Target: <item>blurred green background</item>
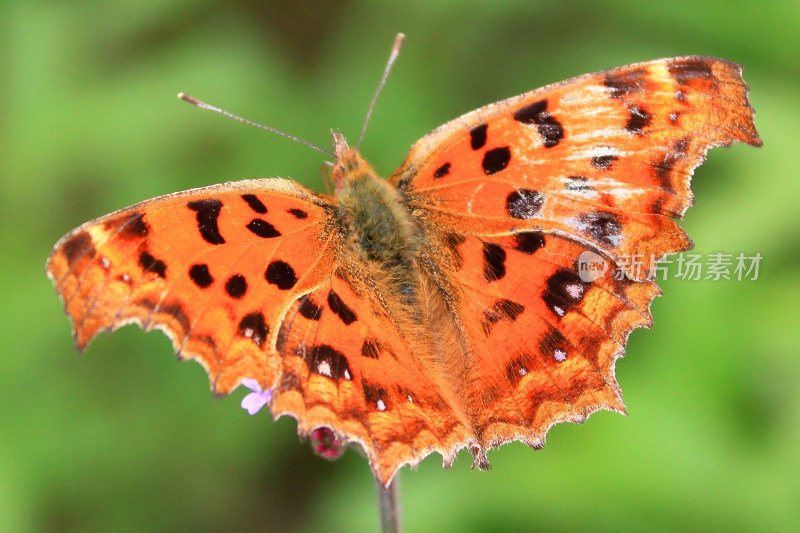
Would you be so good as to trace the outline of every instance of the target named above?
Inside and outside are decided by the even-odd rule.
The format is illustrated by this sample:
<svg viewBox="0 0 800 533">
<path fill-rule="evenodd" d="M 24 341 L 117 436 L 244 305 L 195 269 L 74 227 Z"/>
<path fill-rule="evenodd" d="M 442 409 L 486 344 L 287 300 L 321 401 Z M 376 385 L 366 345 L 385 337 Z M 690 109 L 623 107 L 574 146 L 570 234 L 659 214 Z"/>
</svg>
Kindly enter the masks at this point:
<svg viewBox="0 0 800 533">
<path fill-rule="evenodd" d="M 363 458 L 351 451 L 335 464 L 320 459 L 296 438 L 294 420 L 271 422 L 265 412 L 251 418 L 238 406 L 244 391 L 216 401 L 198 364 L 177 364 L 166 337 L 131 327 L 97 338 L 83 356 L 75 353 L 68 322 L 44 272 L 44 262 L 58 237 L 88 219 L 160 194 L 245 177 L 287 176 L 322 191 L 320 153 L 180 103 L 174 95 L 181 91 L 328 147 L 330 128 L 340 128 L 354 141 L 396 32 L 406 32 L 407 42 L 377 107 L 361 151 L 383 176 L 390 174 L 415 140 L 442 123 L 476 107 L 576 75 L 658 57 L 686 54 L 717 55 L 743 64 L 764 148 L 714 149 L 695 179 L 696 204 L 684 224 L 700 252 L 760 253 L 764 257 L 758 281 L 691 282 L 672 279 L 662 284 L 665 296 L 654 301 L 655 329 L 635 331 L 618 372 L 630 416 L 602 412 L 582 426 L 555 426 L 543 451 L 535 452 L 518 443 L 491 452 L 492 472 L 471 472 L 468 453 L 445 472 L 437 455 L 402 473 L 403 518 L 408 531 L 800 531 L 800 366 L 797 304 L 800 249 L 798 156 L 800 113 L 800 2 L 462 2 L 429 0 L 321 2 L 106 1 L 5 0 L 0 8 L 0 230 L 0 332 L 0 532 L 98 531 L 378 531 L 373 481 Z"/>
</svg>

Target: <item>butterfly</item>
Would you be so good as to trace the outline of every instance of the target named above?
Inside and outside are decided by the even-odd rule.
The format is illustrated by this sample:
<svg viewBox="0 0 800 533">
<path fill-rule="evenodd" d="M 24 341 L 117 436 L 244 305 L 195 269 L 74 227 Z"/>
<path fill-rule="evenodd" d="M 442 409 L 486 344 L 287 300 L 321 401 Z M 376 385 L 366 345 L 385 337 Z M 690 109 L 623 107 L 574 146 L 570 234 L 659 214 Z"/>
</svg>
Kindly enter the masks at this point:
<svg viewBox="0 0 800 533">
<path fill-rule="evenodd" d="M 243 383 L 257 392 L 245 402 L 252 413 L 267 402 L 274 417 L 294 416 L 301 436 L 326 427 L 338 441 L 361 446 L 377 479 L 386 486 L 399 469 L 438 451 L 448 467 L 460 449 L 469 448 L 476 467 L 488 468 L 487 451 L 511 440 L 542 448 L 550 426 L 563 421 L 581 422 L 597 410 L 625 411 L 614 369 L 633 328 L 651 326 L 650 303 L 660 292 L 651 275 L 659 258 L 693 246 L 677 222 L 693 202 L 689 179 L 710 148 L 739 142 L 761 146 L 739 65 L 712 57 L 688 56 L 649 61 L 577 77 L 480 108 L 443 125 L 419 140 L 389 179 L 383 181 L 339 132 L 333 134 L 335 195 L 322 195 L 284 178 L 243 180 L 161 196 L 87 222 L 57 241 L 46 268 L 72 322 L 77 346 L 81 350 L 102 330 L 113 330 L 130 323 L 165 332 L 181 359 L 194 359 L 207 370 L 214 393 L 224 396 Z M 603 260 L 607 268 L 588 278 L 580 271 L 582 253 Z"/>
</svg>

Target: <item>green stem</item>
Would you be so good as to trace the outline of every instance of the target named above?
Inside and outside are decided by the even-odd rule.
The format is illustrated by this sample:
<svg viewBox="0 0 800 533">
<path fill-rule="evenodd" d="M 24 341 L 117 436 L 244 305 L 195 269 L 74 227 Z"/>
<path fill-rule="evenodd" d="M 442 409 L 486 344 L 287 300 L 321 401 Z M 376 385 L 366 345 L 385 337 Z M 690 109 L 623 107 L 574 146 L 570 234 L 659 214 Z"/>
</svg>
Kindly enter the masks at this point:
<svg viewBox="0 0 800 533">
<path fill-rule="evenodd" d="M 386 489 L 382 483 L 376 479 L 376 486 L 378 494 L 378 501 L 382 533 L 401 533 L 402 529 L 401 522 L 399 498 L 399 472 Z"/>
</svg>

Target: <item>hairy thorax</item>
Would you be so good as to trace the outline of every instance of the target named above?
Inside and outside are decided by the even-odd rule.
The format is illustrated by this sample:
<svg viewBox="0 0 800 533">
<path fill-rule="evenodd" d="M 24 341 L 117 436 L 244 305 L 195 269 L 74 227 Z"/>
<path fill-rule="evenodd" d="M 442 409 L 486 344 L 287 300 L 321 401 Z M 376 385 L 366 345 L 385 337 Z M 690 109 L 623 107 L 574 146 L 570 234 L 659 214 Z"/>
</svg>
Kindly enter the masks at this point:
<svg viewBox="0 0 800 533">
<path fill-rule="evenodd" d="M 406 305 L 414 305 L 419 296 L 419 283 L 414 263 L 421 244 L 421 232 L 410 216 L 398 192 L 384 180 L 378 177 L 367 163 L 355 151 L 342 157 L 334 171 L 338 198 L 339 218 L 346 228 L 347 252 L 354 254 L 370 267 L 370 271 L 384 273 L 376 280 L 387 295 L 403 300 Z"/>
</svg>

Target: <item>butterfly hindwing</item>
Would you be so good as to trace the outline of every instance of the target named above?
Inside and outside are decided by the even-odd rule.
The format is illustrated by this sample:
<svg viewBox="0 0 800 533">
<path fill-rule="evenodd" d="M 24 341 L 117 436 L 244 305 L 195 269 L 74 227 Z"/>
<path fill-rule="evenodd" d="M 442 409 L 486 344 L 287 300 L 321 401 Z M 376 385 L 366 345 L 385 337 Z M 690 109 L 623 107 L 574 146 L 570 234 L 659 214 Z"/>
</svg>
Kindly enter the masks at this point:
<svg viewBox="0 0 800 533">
<path fill-rule="evenodd" d="M 660 292 L 654 282 L 635 282 L 628 279 L 613 265 L 595 279 L 581 277 L 579 262 L 582 246 L 559 236 L 536 233 L 531 235 L 487 238 L 467 237 L 456 247 L 463 266 L 456 270 L 451 281 L 459 318 L 469 339 L 471 372 L 466 395 L 477 440 L 487 449 L 511 440 L 521 440 L 532 446 L 541 447 L 550 425 L 562 421 L 581 421 L 598 409 L 624 410 L 620 390 L 614 375 L 614 361 L 622 355 L 628 335 L 635 328 L 652 324 L 648 304 Z"/>
<path fill-rule="evenodd" d="M 356 442 L 362 446 L 378 479 L 387 484 L 400 466 L 407 463 L 415 464 L 430 453 L 439 452 L 447 465 L 453 462 L 456 451 L 472 441 L 468 429 L 445 398 L 441 386 L 414 352 L 411 339 L 405 338 L 379 295 L 370 289 L 370 275 L 362 271 L 359 279 L 353 279 L 340 269 L 314 291 L 295 302 L 287 313 L 278 336 L 277 351 L 282 354 L 279 381 L 273 393 L 272 410 L 275 417 L 287 414 L 298 419 L 298 431 L 304 435 L 319 427 L 332 428 L 343 442 Z M 347 262 L 351 271 L 360 261 L 352 256 Z"/>
</svg>

